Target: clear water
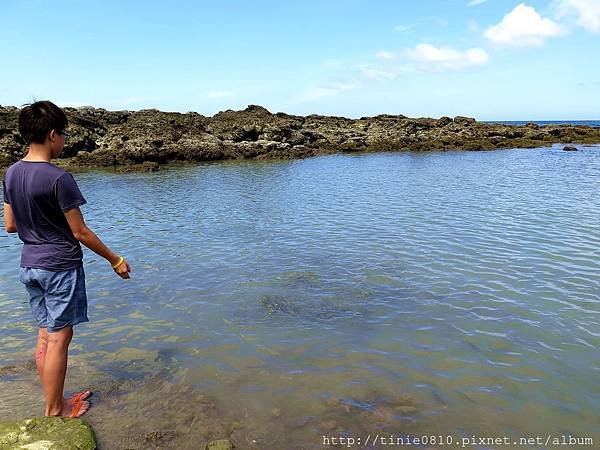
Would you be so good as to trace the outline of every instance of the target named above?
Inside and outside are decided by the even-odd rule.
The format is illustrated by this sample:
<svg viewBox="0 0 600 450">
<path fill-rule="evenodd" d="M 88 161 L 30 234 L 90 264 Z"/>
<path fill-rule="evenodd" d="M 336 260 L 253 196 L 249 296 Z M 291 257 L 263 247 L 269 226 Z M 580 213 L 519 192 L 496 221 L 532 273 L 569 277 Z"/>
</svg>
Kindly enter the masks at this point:
<svg viewBox="0 0 600 450">
<path fill-rule="evenodd" d="M 389 153 L 324 156 L 295 161 L 218 162 L 170 168 L 151 174 L 117 174 L 99 171 L 74 174 L 89 204 L 82 208 L 88 225 L 133 265 L 132 280 L 116 278 L 105 261 L 84 250 L 91 323 L 76 326 L 66 389 L 94 388 L 93 407 L 86 416 L 95 429 L 101 448 L 202 448 L 208 439 L 228 437 L 240 448 L 322 448 L 323 436 L 364 437 L 377 434 L 471 437 L 591 436 L 599 444 L 600 344 L 600 147 L 584 147 L 578 152 L 563 152 L 559 147 L 476 152 Z M 20 242 L 15 235 L 0 234 L 0 420 L 43 414 L 43 397 L 32 362 L 36 331 L 18 275 Z"/>
<path fill-rule="evenodd" d="M 530 122 L 535 123 L 539 125 L 570 125 L 581 126 L 600 127 L 600 120 L 578 120 L 574 121 L 570 120 L 554 120 L 550 121 L 484 121 L 485 123 L 513 125 L 519 126 L 524 125 Z"/>
</svg>

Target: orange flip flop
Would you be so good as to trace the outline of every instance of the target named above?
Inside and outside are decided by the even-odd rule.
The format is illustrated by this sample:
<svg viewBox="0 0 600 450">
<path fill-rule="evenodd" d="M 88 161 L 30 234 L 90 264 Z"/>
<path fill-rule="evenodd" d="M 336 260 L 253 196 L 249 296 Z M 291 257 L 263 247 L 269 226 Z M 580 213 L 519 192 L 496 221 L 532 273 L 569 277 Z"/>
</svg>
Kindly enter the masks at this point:
<svg viewBox="0 0 600 450">
<path fill-rule="evenodd" d="M 72 411 L 70 415 L 70 418 L 76 418 L 83 405 L 84 401 L 80 401 L 73 404 Z"/>
<path fill-rule="evenodd" d="M 72 403 L 80 402 L 81 401 L 86 399 L 91 396 L 94 392 L 87 390 L 78 393 L 66 399 L 68 401 Z"/>
</svg>

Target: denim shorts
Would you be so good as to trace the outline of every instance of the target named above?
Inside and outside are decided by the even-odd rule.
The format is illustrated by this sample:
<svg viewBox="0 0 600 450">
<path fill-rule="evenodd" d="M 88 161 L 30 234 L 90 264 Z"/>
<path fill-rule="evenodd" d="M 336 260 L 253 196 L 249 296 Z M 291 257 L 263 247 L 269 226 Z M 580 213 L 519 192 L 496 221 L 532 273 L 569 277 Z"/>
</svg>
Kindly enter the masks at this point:
<svg viewBox="0 0 600 450">
<path fill-rule="evenodd" d="M 82 265 L 78 268 L 55 272 L 36 268 L 20 267 L 19 280 L 24 284 L 29 294 L 29 301 L 33 315 L 40 328 L 47 328 L 47 332 L 55 332 L 63 327 L 89 321 L 87 314 L 87 299 L 85 285 L 85 273 Z"/>
</svg>

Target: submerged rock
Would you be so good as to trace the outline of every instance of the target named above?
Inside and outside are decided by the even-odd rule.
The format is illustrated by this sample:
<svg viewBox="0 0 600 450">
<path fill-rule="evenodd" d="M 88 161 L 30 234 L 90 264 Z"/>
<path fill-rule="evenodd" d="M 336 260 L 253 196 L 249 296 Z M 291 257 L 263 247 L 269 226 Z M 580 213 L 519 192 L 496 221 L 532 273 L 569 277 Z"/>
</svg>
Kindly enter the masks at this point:
<svg viewBox="0 0 600 450">
<path fill-rule="evenodd" d="M 153 161 L 146 161 L 140 164 L 135 164 L 127 166 L 120 166 L 116 169 L 120 172 L 154 172 L 159 170 L 159 164 Z"/>
<path fill-rule="evenodd" d="M 232 442 L 227 439 L 220 439 L 218 440 L 214 440 L 210 442 L 205 446 L 205 450 L 232 450 L 235 448 Z"/>
<path fill-rule="evenodd" d="M 291 300 L 282 297 L 278 297 L 267 295 L 261 297 L 260 302 L 266 310 L 267 315 L 271 315 L 278 312 L 298 312 L 297 308 Z"/>
<path fill-rule="evenodd" d="M 60 417 L 38 417 L 40 418 L 25 419 L 16 421 L 0 423 L 0 448 L 4 450 L 28 449 L 43 450 L 92 450 L 96 448 L 94 437 L 91 427 L 81 419 L 72 419 Z"/>
</svg>

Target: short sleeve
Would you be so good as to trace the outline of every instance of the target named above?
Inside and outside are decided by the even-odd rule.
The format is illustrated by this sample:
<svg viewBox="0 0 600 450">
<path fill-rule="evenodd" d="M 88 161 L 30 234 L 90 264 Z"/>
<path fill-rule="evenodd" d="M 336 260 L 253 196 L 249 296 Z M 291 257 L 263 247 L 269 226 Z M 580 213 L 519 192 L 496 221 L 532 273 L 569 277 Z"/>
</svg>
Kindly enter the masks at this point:
<svg viewBox="0 0 600 450">
<path fill-rule="evenodd" d="M 57 179 L 55 186 L 55 190 L 58 202 L 61 209 L 64 212 L 75 207 L 81 206 L 87 202 L 80 191 L 76 182 L 72 175 L 67 172 Z"/>
<path fill-rule="evenodd" d="M 10 202 L 8 194 L 8 190 L 7 190 L 5 181 L 3 178 L 3 199 L 4 203 L 10 204 Z"/>
</svg>

